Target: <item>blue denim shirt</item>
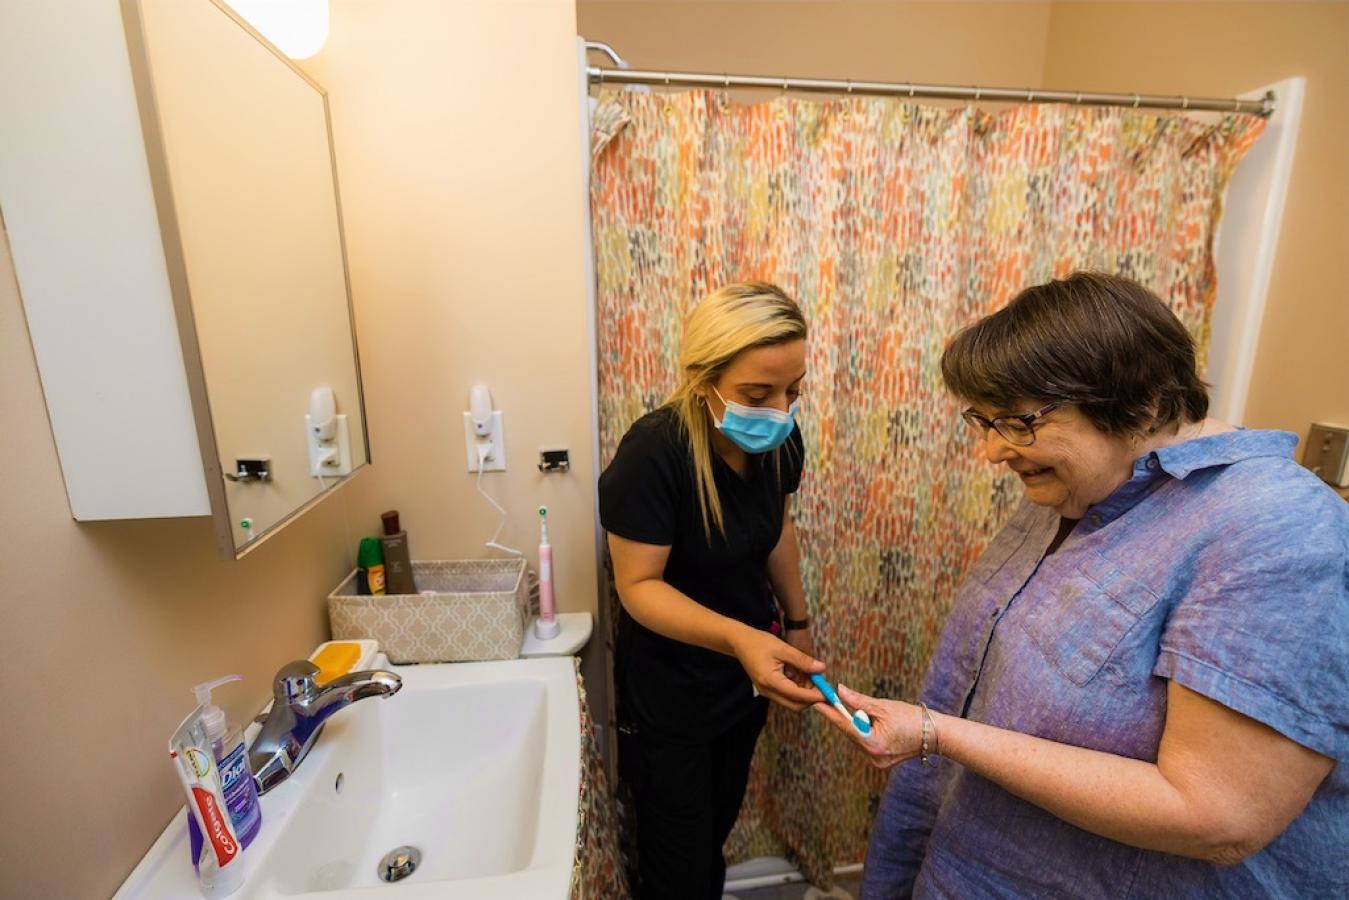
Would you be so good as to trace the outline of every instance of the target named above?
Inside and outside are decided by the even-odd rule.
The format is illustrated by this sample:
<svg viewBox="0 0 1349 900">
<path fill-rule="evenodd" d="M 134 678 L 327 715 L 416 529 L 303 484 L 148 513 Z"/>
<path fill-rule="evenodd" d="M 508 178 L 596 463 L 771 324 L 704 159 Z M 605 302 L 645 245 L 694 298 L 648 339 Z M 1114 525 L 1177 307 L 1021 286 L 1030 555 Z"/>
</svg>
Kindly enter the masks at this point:
<svg viewBox="0 0 1349 900">
<path fill-rule="evenodd" d="M 1167 679 L 1174 680 L 1339 762 L 1301 814 L 1267 848 L 1229 867 L 1128 846 L 1076 828 L 947 759 L 931 770 L 911 762 L 894 770 L 873 827 L 863 881 L 863 898 L 920 897 L 1349 897 L 1349 514 L 1349 505 L 1291 459 L 1297 437 L 1284 432 L 1238 431 L 1199 438 L 1147 455 L 1136 463 L 1132 479 L 1091 509 L 1058 550 L 1041 561 L 1060 521 L 1053 511 L 1024 503 L 985 551 L 962 584 L 921 693 L 930 707 L 1003 728 L 1140 760 L 1155 761 L 1165 720 Z"/>
</svg>

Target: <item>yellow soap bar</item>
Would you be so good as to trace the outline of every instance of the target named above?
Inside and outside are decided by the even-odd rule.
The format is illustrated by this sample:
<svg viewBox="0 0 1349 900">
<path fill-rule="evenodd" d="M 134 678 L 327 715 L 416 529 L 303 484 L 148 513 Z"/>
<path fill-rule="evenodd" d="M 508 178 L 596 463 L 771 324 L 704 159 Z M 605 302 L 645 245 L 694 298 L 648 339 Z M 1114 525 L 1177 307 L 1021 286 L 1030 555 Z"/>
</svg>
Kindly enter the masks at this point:
<svg viewBox="0 0 1349 900">
<path fill-rule="evenodd" d="M 311 661 L 321 669 L 315 677 L 316 683 L 322 685 L 350 672 L 361 656 L 361 646 L 354 642 L 333 642 L 325 646 L 312 657 Z"/>
</svg>

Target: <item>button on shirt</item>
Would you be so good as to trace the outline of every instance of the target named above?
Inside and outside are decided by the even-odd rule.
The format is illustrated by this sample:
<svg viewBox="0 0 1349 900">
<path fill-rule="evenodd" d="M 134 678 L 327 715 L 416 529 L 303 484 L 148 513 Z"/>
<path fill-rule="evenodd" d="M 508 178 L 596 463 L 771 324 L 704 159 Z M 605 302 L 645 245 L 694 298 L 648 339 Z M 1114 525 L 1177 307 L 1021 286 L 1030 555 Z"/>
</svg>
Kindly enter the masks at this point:
<svg viewBox="0 0 1349 900">
<path fill-rule="evenodd" d="M 921 696 L 934 709 L 1051 740 L 1155 763 L 1165 721 L 1167 680 L 1174 680 L 1338 762 L 1303 812 L 1264 850 L 1227 867 L 1128 846 L 1076 828 L 947 759 L 934 770 L 912 763 L 895 768 L 874 823 L 863 883 L 863 898 L 920 897 L 1349 897 L 1349 617 L 1349 505 L 1291 459 L 1297 438 L 1285 432 L 1240 430 L 1191 440 L 1138 460 L 1131 479 L 1092 509 L 1051 557 L 1043 558 L 1059 524 L 1057 513 L 1025 502 L 987 548 L 961 586 Z"/>
</svg>

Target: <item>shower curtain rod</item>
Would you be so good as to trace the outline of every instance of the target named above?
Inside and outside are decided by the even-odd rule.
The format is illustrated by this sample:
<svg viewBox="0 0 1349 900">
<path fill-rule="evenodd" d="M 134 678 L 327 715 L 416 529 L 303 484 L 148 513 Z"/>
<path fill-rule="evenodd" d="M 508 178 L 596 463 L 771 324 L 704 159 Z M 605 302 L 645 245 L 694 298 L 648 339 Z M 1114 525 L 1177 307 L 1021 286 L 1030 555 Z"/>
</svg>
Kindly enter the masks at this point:
<svg viewBox="0 0 1349 900">
<path fill-rule="evenodd" d="M 1219 98 L 1003 88 L 787 77 L 656 71 L 630 69 L 625 61 L 607 43 L 586 41 L 585 48 L 609 55 L 618 68 L 586 67 L 590 84 L 636 84 L 673 87 L 734 88 L 752 88 L 813 93 L 849 94 L 917 98 L 964 99 L 980 101 L 1047 103 L 1158 109 L 1253 113 L 1267 119 L 1275 110 L 1275 97 L 1272 91 L 1257 99 Z"/>
</svg>

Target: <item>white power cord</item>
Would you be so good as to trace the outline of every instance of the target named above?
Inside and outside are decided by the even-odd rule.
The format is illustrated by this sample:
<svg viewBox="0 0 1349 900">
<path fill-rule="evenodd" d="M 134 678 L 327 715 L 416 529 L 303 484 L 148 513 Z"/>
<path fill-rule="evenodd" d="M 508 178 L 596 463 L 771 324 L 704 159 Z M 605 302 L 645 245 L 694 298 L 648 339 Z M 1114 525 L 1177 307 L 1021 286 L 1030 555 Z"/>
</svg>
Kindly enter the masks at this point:
<svg viewBox="0 0 1349 900">
<path fill-rule="evenodd" d="M 507 511 L 482 488 L 481 482 L 486 460 L 491 451 L 491 441 L 479 441 L 476 445 L 478 460 L 476 486 L 478 491 L 501 516 L 497 529 L 492 538 L 484 544 L 487 548 L 497 550 L 519 558 L 525 554 L 497 542 L 507 522 Z"/>
</svg>

